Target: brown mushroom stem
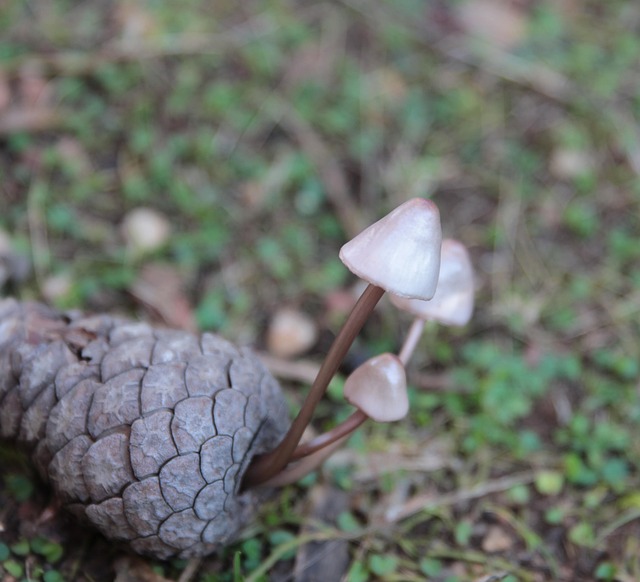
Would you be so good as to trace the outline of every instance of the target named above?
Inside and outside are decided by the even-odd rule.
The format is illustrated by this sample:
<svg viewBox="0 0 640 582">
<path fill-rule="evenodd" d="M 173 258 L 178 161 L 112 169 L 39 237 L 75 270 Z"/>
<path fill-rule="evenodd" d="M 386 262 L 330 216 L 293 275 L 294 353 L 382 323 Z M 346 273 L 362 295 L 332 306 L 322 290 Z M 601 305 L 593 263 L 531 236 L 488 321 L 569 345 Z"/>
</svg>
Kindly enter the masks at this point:
<svg viewBox="0 0 640 582">
<path fill-rule="evenodd" d="M 404 366 L 406 366 L 414 351 L 422 335 L 425 325 L 425 320 L 418 317 L 414 319 L 400 351 L 398 357 Z"/>
<path fill-rule="evenodd" d="M 300 444 L 294 451 L 291 457 L 292 461 L 306 457 L 344 437 L 349 435 L 354 431 L 369 418 L 362 410 L 357 410 L 345 420 L 330 430 L 307 442 Z"/>
<path fill-rule="evenodd" d="M 254 457 L 244 476 L 242 488 L 247 489 L 263 483 L 284 469 L 291 457 L 312 417 L 314 411 L 325 392 L 330 382 L 351 345 L 384 293 L 384 289 L 370 283 L 359 299 L 332 345 L 325 359 L 298 415 L 294 420 L 285 436 L 278 446 L 270 452 Z"/>
<path fill-rule="evenodd" d="M 347 435 L 341 438 L 321 449 L 284 468 L 281 472 L 262 484 L 265 487 L 279 487 L 295 483 L 316 469 L 342 445 L 347 438 Z"/>
</svg>

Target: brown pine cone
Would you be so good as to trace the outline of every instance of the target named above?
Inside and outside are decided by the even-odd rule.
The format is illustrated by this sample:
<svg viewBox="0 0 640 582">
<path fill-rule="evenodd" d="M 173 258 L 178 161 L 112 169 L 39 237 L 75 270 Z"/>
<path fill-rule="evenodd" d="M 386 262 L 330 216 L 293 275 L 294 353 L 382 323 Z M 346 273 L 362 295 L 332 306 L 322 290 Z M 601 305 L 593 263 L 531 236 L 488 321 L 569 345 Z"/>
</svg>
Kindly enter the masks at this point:
<svg viewBox="0 0 640 582">
<path fill-rule="evenodd" d="M 252 456 L 271 449 L 281 438 L 289 424 L 286 404 L 276 381 L 248 349 L 238 348 L 218 336 L 206 333 L 199 337 L 185 332 L 155 329 L 147 324 L 102 315 L 87 317 L 76 314 L 61 314 L 42 305 L 0 299 L 0 438 L 12 440 L 31 451 L 37 468 L 53 487 L 67 509 L 96 527 L 108 538 L 125 542 L 136 552 L 163 559 L 209 554 L 230 541 L 251 518 L 263 494 L 253 491 L 238 493 L 241 478 Z"/>
</svg>

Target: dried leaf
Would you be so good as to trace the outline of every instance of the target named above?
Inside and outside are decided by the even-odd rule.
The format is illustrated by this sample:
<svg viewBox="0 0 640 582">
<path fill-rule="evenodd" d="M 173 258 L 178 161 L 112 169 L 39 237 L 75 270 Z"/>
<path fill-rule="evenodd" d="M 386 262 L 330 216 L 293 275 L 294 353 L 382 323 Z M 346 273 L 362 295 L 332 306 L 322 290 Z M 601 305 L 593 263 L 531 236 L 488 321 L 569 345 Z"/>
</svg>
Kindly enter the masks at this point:
<svg viewBox="0 0 640 582">
<path fill-rule="evenodd" d="M 145 304 L 158 314 L 166 324 L 172 327 L 189 331 L 196 331 L 197 325 L 191 304 L 185 292 L 184 278 L 174 266 L 153 263 L 144 266 L 138 278 L 131 287 L 131 293 L 140 301 Z"/>
<path fill-rule="evenodd" d="M 469 0 L 459 6 L 456 15 L 458 24 L 467 34 L 481 39 L 499 48 L 507 50 L 513 48 L 518 45 L 525 39 L 527 31 L 527 17 L 523 10 L 507 0 Z"/>
<path fill-rule="evenodd" d="M 502 552 L 510 549 L 513 545 L 513 538 L 500 526 L 495 525 L 489 527 L 487 533 L 482 542 L 482 549 L 487 553 Z"/>
</svg>

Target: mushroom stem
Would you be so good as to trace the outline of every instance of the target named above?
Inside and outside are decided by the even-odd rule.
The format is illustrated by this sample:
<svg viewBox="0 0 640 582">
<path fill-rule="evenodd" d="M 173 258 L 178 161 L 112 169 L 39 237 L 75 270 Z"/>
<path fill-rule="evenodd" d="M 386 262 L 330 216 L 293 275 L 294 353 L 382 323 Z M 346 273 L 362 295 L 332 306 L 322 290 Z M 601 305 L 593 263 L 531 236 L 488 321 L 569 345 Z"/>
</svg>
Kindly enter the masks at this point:
<svg viewBox="0 0 640 582">
<path fill-rule="evenodd" d="M 316 451 L 305 457 L 299 461 L 286 467 L 279 473 L 260 485 L 266 487 L 278 487 L 288 485 L 298 481 L 316 469 L 342 445 L 348 436 L 343 437 L 328 445 L 324 448 Z"/>
<path fill-rule="evenodd" d="M 357 410 L 345 420 L 330 430 L 309 441 L 299 445 L 294 451 L 291 457 L 292 461 L 306 457 L 344 437 L 349 435 L 357 429 L 363 422 L 369 418 L 362 410 Z"/>
<path fill-rule="evenodd" d="M 263 483 L 284 469 L 292 455 L 312 417 L 314 411 L 325 392 L 329 383 L 333 377 L 357 335 L 384 293 L 384 289 L 370 283 L 359 299 L 332 345 L 320 369 L 300 411 L 282 440 L 278 446 L 270 452 L 254 457 L 244 476 L 242 488 L 245 490 Z"/>
<path fill-rule="evenodd" d="M 403 365 L 406 366 L 414 351 L 422 335 L 425 325 L 425 320 L 419 317 L 416 317 L 411 326 L 400 351 L 398 357 Z"/>
</svg>

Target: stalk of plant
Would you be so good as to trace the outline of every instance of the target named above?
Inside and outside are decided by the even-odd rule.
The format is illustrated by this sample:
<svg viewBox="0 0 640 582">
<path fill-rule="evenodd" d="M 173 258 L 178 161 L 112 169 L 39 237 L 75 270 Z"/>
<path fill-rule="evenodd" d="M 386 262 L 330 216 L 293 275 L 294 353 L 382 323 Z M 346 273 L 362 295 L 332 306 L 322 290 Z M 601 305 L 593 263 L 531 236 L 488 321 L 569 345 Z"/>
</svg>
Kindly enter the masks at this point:
<svg viewBox="0 0 640 582">
<path fill-rule="evenodd" d="M 406 386 L 406 374 L 403 365 L 395 354 L 384 353 L 368 360 L 354 371 L 345 381 L 344 392 L 345 399 L 358 409 L 346 419 L 329 431 L 297 447 L 292 456 L 292 460 L 297 460 L 315 452 L 352 433 L 369 418 L 377 422 L 391 422 L 405 418 L 409 408 Z"/>
<path fill-rule="evenodd" d="M 335 442 L 342 442 L 369 418 L 381 422 L 401 419 L 406 413 L 392 413 L 383 419 L 369 408 L 376 405 L 382 411 L 405 406 L 408 411 L 405 388 L 392 378 L 393 374 L 386 378 L 382 372 L 383 364 L 377 360 L 384 358 L 396 358 L 397 364 L 390 360 L 385 364 L 390 370 L 392 364 L 397 367 L 396 376 L 402 371 L 404 383 L 404 370 L 418 343 L 427 320 L 433 320 L 445 325 L 462 326 L 467 324 L 473 312 L 474 296 L 473 270 L 467 250 L 463 244 L 453 239 L 446 239 L 442 242 L 440 267 L 436 292 L 431 300 L 401 298 L 392 294 L 391 301 L 399 308 L 416 315 L 398 355 L 384 354 L 365 363 L 348 378 L 345 387 L 345 398 L 358 408 L 352 415 L 329 431 L 297 447 L 291 457 L 292 461 L 304 458 L 304 462 L 285 469 L 282 481 L 292 482 L 293 475 L 302 476 L 317 468 L 330 454 L 319 455 L 322 450 L 335 450 Z M 378 389 L 378 394 L 372 393 L 372 385 Z"/>
<path fill-rule="evenodd" d="M 304 402 L 299 413 L 279 445 L 268 453 L 255 457 L 246 471 L 243 481 L 243 489 L 260 485 L 275 476 L 287 466 L 319 402 L 353 342 L 385 291 L 409 298 L 430 299 L 435 293 L 440 265 L 441 230 L 438 209 L 432 201 L 417 198 L 408 201 L 369 227 L 343 246 L 340 252 L 340 258 L 351 271 L 369 283 L 332 345 Z"/>
</svg>

